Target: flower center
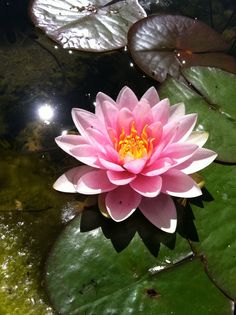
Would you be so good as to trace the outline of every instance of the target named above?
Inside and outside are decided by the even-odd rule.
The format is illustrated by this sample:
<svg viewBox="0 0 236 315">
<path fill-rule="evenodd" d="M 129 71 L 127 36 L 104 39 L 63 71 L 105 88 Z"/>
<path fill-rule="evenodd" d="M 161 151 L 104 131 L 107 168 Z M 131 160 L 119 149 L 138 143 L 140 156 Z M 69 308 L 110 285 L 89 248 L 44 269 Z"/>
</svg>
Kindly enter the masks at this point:
<svg viewBox="0 0 236 315">
<path fill-rule="evenodd" d="M 119 137 L 119 140 L 115 139 L 115 148 L 119 154 L 121 160 L 127 162 L 131 160 L 142 158 L 150 155 L 151 152 L 153 148 L 153 144 L 152 143 L 154 139 L 149 139 L 147 133 L 147 129 L 148 125 L 145 125 L 140 135 L 139 136 L 135 126 L 135 122 L 133 121 L 131 126 L 130 133 L 127 135 L 122 127 L 122 131 Z"/>
</svg>

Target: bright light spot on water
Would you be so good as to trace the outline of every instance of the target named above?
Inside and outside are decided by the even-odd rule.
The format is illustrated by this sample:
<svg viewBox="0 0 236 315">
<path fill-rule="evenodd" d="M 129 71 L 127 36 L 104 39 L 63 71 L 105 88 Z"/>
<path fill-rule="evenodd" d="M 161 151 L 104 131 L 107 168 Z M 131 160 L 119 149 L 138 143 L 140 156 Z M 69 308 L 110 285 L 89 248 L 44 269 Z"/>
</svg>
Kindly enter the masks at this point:
<svg viewBox="0 0 236 315">
<path fill-rule="evenodd" d="M 96 101 L 95 102 L 94 100 L 93 105 L 96 106 Z"/>
<path fill-rule="evenodd" d="M 60 48 L 56 45 L 53 47 L 56 49 Z"/>
<path fill-rule="evenodd" d="M 134 67 L 134 65 L 131 61 L 130 63 L 130 67 Z"/>
<path fill-rule="evenodd" d="M 71 54 L 73 53 L 72 50 L 69 50 L 68 53 Z"/>
<path fill-rule="evenodd" d="M 49 124 L 52 119 L 54 115 L 54 110 L 52 106 L 47 104 L 43 104 L 45 105 L 40 106 L 38 110 L 38 113 L 39 117 L 44 123 Z"/>
<path fill-rule="evenodd" d="M 184 60 L 183 59 L 182 64 L 185 64 L 187 62 Z"/>
<path fill-rule="evenodd" d="M 127 46 L 125 46 L 124 49 L 124 51 L 127 51 Z"/>
<path fill-rule="evenodd" d="M 65 135 L 69 132 L 67 130 L 63 130 L 61 133 L 61 135 Z"/>
<path fill-rule="evenodd" d="M 178 53 L 177 56 L 180 57 L 180 53 Z"/>
</svg>

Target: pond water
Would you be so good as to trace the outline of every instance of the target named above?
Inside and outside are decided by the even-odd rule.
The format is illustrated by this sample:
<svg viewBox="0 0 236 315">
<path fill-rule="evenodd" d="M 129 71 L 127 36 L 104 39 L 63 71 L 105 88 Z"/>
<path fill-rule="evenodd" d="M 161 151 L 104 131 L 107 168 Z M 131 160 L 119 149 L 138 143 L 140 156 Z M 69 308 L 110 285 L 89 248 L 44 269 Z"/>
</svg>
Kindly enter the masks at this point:
<svg viewBox="0 0 236 315">
<path fill-rule="evenodd" d="M 47 315 L 56 314 L 50 305 L 44 287 L 44 265 L 49 251 L 65 224 L 83 210 L 84 205 L 91 201 L 79 195 L 75 196 L 59 193 L 52 189 L 53 182 L 66 170 L 78 164 L 55 145 L 54 138 L 60 134 L 76 132 L 71 117 L 71 109 L 76 106 L 94 112 L 94 103 L 96 94 L 101 91 L 115 98 L 124 85 L 128 85 L 139 97 L 152 85 L 158 88 L 159 83 L 145 75 L 134 63 L 126 47 L 113 52 L 99 53 L 88 53 L 65 49 L 51 40 L 41 31 L 35 28 L 28 15 L 29 0 L 5 0 L 0 3 L 0 150 L 1 157 L 0 167 L 0 315 Z M 215 18 L 215 28 L 220 31 L 235 30 L 232 12 L 235 7 L 234 1 L 218 1 L 221 5 L 220 9 L 226 18 L 222 21 L 210 11 L 212 7 L 206 6 L 206 11 L 201 11 L 203 1 L 196 1 L 188 9 L 179 1 L 156 1 L 140 1 L 149 14 L 157 12 L 177 13 L 198 18 L 210 24 Z M 234 47 L 231 54 L 235 53 Z"/>
</svg>

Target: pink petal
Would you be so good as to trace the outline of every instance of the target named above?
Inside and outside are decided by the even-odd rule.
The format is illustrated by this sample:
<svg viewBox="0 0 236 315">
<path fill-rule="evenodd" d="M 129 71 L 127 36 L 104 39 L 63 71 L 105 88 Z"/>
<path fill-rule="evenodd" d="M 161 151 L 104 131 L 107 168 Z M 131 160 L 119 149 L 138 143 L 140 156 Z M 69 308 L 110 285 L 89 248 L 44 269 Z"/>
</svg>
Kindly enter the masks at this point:
<svg viewBox="0 0 236 315">
<path fill-rule="evenodd" d="M 174 233 L 176 229 L 177 223 L 177 217 L 175 205 L 172 199 L 172 198 L 167 195 L 163 194 L 161 194 L 154 198 L 143 198 L 139 206 L 139 208 L 146 218 L 153 224 L 160 229 L 168 233 Z"/>
<path fill-rule="evenodd" d="M 166 147 L 166 149 L 160 154 L 160 158 L 167 157 L 171 159 L 176 162 L 176 164 L 182 163 L 183 162 L 190 158 L 198 149 L 199 148 L 197 145 L 189 143 L 173 143 Z"/>
<path fill-rule="evenodd" d="M 121 108 L 126 108 L 132 111 L 138 102 L 138 100 L 136 96 L 132 90 L 126 86 L 124 87 L 123 87 L 118 96 L 116 101 L 120 109 Z"/>
<path fill-rule="evenodd" d="M 57 145 L 66 152 L 70 154 L 69 151 L 76 146 L 82 144 L 88 144 L 88 141 L 81 136 L 79 135 L 61 135 L 63 136 L 56 137 L 55 142 L 56 140 Z"/>
<path fill-rule="evenodd" d="M 105 134 L 106 134 L 106 130 L 102 122 L 92 113 L 82 109 L 73 108 L 72 111 L 72 117 L 75 125 L 78 130 L 82 136 L 87 137 L 87 135 L 86 130 L 89 128 L 94 128 L 98 130 L 100 130 Z"/>
<path fill-rule="evenodd" d="M 177 126 L 175 122 L 168 124 L 163 127 L 163 130 L 161 139 L 158 144 L 154 149 L 148 163 L 148 165 L 150 165 L 157 160 L 164 149 L 166 147 L 172 142 L 176 134 L 177 130 Z"/>
<path fill-rule="evenodd" d="M 107 175 L 109 179 L 111 182 L 112 183 L 116 185 L 126 185 L 131 182 L 136 178 L 136 175 L 128 172 L 126 171 L 121 172 L 111 171 L 107 171 Z"/>
<path fill-rule="evenodd" d="M 209 135 L 209 133 L 204 131 L 193 131 L 185 142 L 187 143 L 191 143 L 196 144 L 200 147 L 201 147 L 207 142 Z"/>
<path fill-rule="evenodd" d="M 143 158 L 143 159 L 141 158 L 139 159 L 132 160 L 130 161 L 125 163 L 123 166 L 125 169 L 134 174 L 136 174 L 140 173 L 143 169 L 146 163 L 147 159 Z"/>
<path fill-rule="evenodd" d="M 192 131 L 196 123 L 197 119 L 197 114 L 188 114 L 190 115 L 185 115 L 179 122 L 179 124 L 175 138 L 174 137 L 173 142 L 177 142 L 181 141 L 182 142 L 186 140 L 188 138 Z"/>
<path fill-rule="evenodd" d="M 148 134 L 150 139 L 154 138 L 155 139 L 154 142 L 155 145 L 159 142 L 162 136 L 163 129 L 162 124 L 161 122 L 155 122 L 151 124 L 150 124 L 147 129 Z"/>
<path fill-rule="evenodd" d="M 118 112 L 119 112 L 116 106 L 111 103 L 107 101 L 102 102 L 104 103 L 98 103 L 96 106 L 96 115 L 98 116 L 100 120 L 104 122 L 105 126 L 108 128 L 116 128 L 116 123 Z M 100 114 L 98 115 L 97 115 L 97 111 Z"/>
<path fill-rule="evenodd" d="M 112 144 L 111 140 L 109 136 L 103 134 L 101 131 L 94 128 L 87 128 L 86 130 L 87 138 L 93 146 L 97 148 L 96 151 L 100 151 L 101 152 L 106 153 L 105 147 L 106 145 L 110 145 Z"/>
<path fill-rule="evenodd" d="M 139 204 L 141 200 L 141 196 L 128 186 L 121 186 L 116 189 L 108 193 L 107 194 L 105 200 L 106 207 L 109 214 L 113 220 L 119 222 L 126 219 L 127 218 L 135 211 Z"/>
<path fill-rule="evenodd" d="M 137 104 L 132 112 L 134 119 L 136 128 L 138 132 L 140 135 L 145 125 L 149 125 L 153 121 L 151 109 L 149 104 L 145 99 L 142 101 L 138 102 L 138 104 Z"/>
<path fill-rule="evenodd" d="M 79 178 L 76 188 L 77 192 L 88 195 L 98 194 L 112 190 L 116 188 L 116 185 L 112 184 L 109 180 L 107 176 L 106 171 L 102 170 L 94 170 L 90 172 L 85 174 Z"/>
<path fill-rule="evenodd" d="M 148 89 L 143 96 L 142 95 L 141 101 L 144 99 L 146 99 L 149 103 L 151 107 L 152 107 L 158 103 L 160 101 L 159 96 L 156 89 L 153 87 L 152 87 Z"/>
<path fill-rule="evenodd" d="M 109 96 L 104 93 L 100 92 L 96 95 L 96 107 L 95 112 L 97 116 L 100 116 L 100 114 L 98 112 L 97 105 L 99 109 L 100 109 L 103 102 L 107 101 L 112 104 L 116 106 L 116 102 Z M 102 117 L 98 117 L 100 118 Z"/>
<path fill-rule="evenodd" d="M 136 179 L 130 183 L 130 185 L 135 191 L 144 196 L 152 198 L 157 196 L 160 192 L 162 185 L 162 180 L 160 176 L 156 176 L 148 177 L 142 175 L 138 175 Z"/>
<path fill-rule="evenodd" d="M 177 121 L 185 115 L 185 107 L 184 103 L 180 103 L 170 106 L 170 114 L 168 122 L 170 122 Z"/>
<path fill-rule="evenodd" d="M 120 172 L 124 171 L 124 168 L 118 164 L 114 163 L 103 158 L 99 157 L 99 160 L 101 164 L 105 169 L 113 171 Z"/>
<path fill-rule="evenodd" d="M 130 132 L 130 130 L 131 124 L 134 120 L 133 116 L 131 112 L 128 108 L 123 108 L 119 111 L 117 119 L 117 134 L 120 135 L 122 131 L 123 128 L 125 132 L 127 134 L 131 133 Z"/>
<path fill-rule="evenodd" d="M 176 168 L 180 170 L 184 173 L 187 174 L 191 174 L 196 172 L 206 167 L 214 161 L 217 156 L 217 154 L 213 151 L 203 148 L 199 148 L 191 157 L 191 158 L 184 162 L 178 165 Z"/>
<path fill-rule="evenodd" d="M 152 108 L 153 120 L 154 121 L 160 121 L 163 125 L 166 124 L 169 118 L 169 112 L 170 104 L 168 99 L 167 98 L 162 100 L 159 103 Z"/>
<path fill-rule="evenodd" d="M 60 192 L 73 193 L 77 192 L 76 189 L 76 185 L 78 180 L 80 176 L 82 176 L 88 172 L 92 171 L 94 169 L 93 168 L 86 166 L 79 166 L 81 167 L 77 167 L 73 168 L 66 172 L 57 179 L 53 186 L 54 189 L 60 191 Z"/>
<path fill-rule="evenodd" d="M 74 157 L 81 162 L 85 164 L 89 165 L 93 167 L 98 167 L 96 161 L 97 163 L 98 158 L 97 153 L 97 149 L 93 146 L 86 144 L 82 144 L 71 149 L 68 153 Z"/>
<path fill-rule="evenodd" d="M 201 190 L 193 180 L 192 178 L 187 175 L 176 169 L 171 169 L 166 172 L 166 173 L 162 174 L 162 192 L 173 196 L 186 198 L 190 198 L 199 196 L 202 194 Z"/>
<path fill-rule="evenodd" d="M 143 171 L 142 172 L 143 175 L 148 176 L 154 176 L 159 175 L 165 172 L 170 168 L 172 167 L 173 163 L 173 161 L 169 158 L 162 158 L 155 161 L 150 165 L 145 167 Z"/>
<path fill-rule="evenodd" d="M 113 147 L 113 146 L 108 145 L 106 146 L 105 147 L 106 152 L 104 156 L 100 155 L 100 157 L 104 159 L 114 163 L 119 164 L 120 160 L 120 157 L 118 153 Z"/>
</svg>

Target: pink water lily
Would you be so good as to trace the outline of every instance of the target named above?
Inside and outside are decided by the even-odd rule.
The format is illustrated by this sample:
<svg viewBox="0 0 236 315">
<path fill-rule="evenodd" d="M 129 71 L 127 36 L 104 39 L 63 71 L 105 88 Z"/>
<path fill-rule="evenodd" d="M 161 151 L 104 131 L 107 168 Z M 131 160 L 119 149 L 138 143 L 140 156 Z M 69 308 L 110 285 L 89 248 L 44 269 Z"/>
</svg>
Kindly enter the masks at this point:
<svg viewBox="0 0 236 315">
<path fill-rule="evenodd" d="M 104 93 L 98 93 L 96 99 L 95 114 L 82 109 L 73 108 L 72 117 L 80 135 L 63 135 L 56 138 L 58 146 L 84 164 L 68 171 L 55 181 L 54 188 L 59 191 L 73 193 L 77 192 L 85 195 L 102 194 L 106 210 L 111 218 L 117 222 L 127 219 L 138 207 L 150 222 L 165 232 L 173 233 L 176 229 L 177 221 L 176 209 L 172 197 L 192 198 L 202 194 L 201 190 L 195 182 L 189 175 L 203 169 L 215 159 L 216 153 L 202 147 L 208 139 L 208 133 L 193 131 L 197 118 L 197 114 L 185 114 L 185 107 L 183 103 L 170 106 L 169 99 L 160 100 L 155 88 L 151 87 L 139 100 L 130 88 L 124 86 L 115 101 Z"/>
</svg>

